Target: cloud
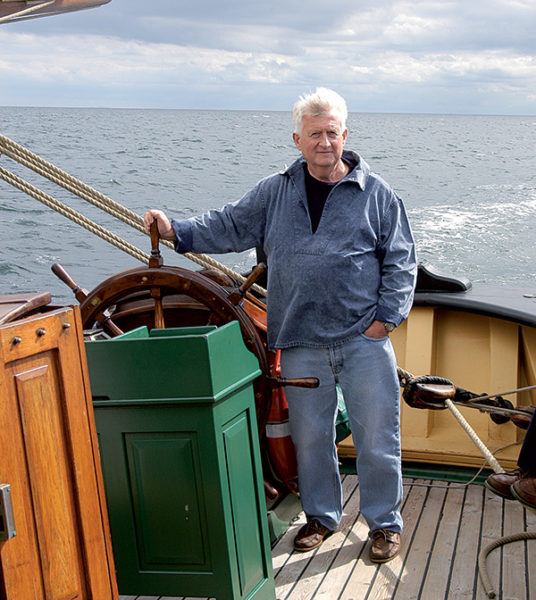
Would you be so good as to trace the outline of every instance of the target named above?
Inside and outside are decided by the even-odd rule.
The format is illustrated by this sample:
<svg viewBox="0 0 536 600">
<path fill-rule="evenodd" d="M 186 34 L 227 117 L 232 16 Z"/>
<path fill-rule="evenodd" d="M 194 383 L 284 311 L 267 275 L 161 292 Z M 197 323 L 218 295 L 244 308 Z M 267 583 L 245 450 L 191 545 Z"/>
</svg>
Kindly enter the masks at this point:
<svg viewBox="0 0 536 600">
<path fill-rule="evenodd" d="M 382 110 L 442 111 L 451 106 L 466 112 L 483 109 L 501 113 L 535 113 L 536 65 L 536 42 L 530 26 L 535 21 L 536 9 L 532 2 L 493 0 L 466 2 L 459 0 L 428 1 L 380 0 L 364 8 L 343 0 L 328 3 L 312 0 L 304 12 L 302 1 L 246 3 L 242 0 L 196 3 L 171 0 L 162 1 L 149 13 L 148 3 L 135 0 L 116 0 L 97 10 L 0 28 L 0 105 L 24 95 L 23 89 L 34 86 L 38 93 L 51 94 L 55 85 L 66 102 L 92 88 L 87 96 L 104 105 L 131 106 L 138 100 L 153 106 L 193 107 L 180 105 L 181 100 L 215 108 L 287 108 L 297 93 L 325 84 L 360 99 L 354 110 L 375 110 L 379 100 Z M 11 81 L 10 91 L 2 84 Z"/>
</svg>

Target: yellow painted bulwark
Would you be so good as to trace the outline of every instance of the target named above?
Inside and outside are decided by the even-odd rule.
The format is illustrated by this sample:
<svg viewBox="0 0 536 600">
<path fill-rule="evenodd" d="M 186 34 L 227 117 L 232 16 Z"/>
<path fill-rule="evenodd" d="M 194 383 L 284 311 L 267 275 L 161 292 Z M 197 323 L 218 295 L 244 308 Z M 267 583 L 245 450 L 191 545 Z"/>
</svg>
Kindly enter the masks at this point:
<svg viewBox="0 0 536 600">
<path fill-rule="evenodd" d="M 434 375 L 448 379 L 458 387 L 480 394 L 500 393 L 536 384 L 536 329 L 504 320 L 465 312 L 426 306 L 417 306 L 412 309 L 409 319 L 392 334 L 398 365 L 415 376 Z M 466 466 L 481 466 L 485 459 L 468 435 L 448 409 L 436 411 L 412 408 L 402 401 L 402 459 L 408 461 Z M 498 425 L 493 422 L 488 414 L 477 410 L 458 406 L 465 418 L 488 449 L 495 454 L 498 461 L 505 470 L 515 468 L 521 442 L 525 432 L 510 422 Z M 536 393 L 532 391 L 505 396 L 514 406 L 536 404 Z M 342 457 L 355 457 L 352 441 L 349 437 L 340 444 L 339 452 Z"/>
</svg>

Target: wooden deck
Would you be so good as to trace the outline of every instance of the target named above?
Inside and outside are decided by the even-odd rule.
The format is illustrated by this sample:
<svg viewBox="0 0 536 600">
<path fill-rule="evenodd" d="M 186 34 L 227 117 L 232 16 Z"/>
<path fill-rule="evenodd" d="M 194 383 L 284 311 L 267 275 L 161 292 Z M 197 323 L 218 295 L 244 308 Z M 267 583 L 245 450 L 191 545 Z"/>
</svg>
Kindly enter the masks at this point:
<svg viewBox="0 0 536 600">
<path fill-rule="evenodd" d="M 343 481 L 345 504 L 344 516 L 339 531 L 328 539 L 319 549 L 309 553 L 292 552 L 292 540 L 297 530 L 304 522 L 303 514 L 275 545 L 272 551 L 277 600 L 479 600 L 487 597 L 478 573 L 478 556 L 482 548 L 502 537 L 529 531 L 536 532 L 536 512 L 525 509 L 520 503 L 501 499 L 480 485 L 468 485 L 410 478 L 405 478 L 403 513 L 405 525 L 400 556 L 383 565 L 375 565 L 368 560 L 367 526 L 359 512 L 359 488 L 357 475 L 346 475 Z M 509 543 L 492 551 L 487 560 L 487 571 L 498 600 L 530 600 L 536 598 L 536 539 Z M 148 596 L 121 596 L 119 600 L 183 600 L 182 596 L 170 597 Z"/>
</svg>

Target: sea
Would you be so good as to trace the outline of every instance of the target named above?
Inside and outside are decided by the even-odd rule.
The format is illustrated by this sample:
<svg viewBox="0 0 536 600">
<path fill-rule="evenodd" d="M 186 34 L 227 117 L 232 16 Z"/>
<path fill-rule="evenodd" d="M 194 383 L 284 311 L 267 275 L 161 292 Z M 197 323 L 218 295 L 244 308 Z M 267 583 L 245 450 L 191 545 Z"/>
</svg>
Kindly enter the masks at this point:
<svg viewBox="0 0 536 600">
<path fill-rule="evenodd" d="M 353 113 L 349 114 L 347 147 L 359 153 L 394 189 L 405 203 L 415 237 L 419 259 L 445 274 L 478 283 L 520 287 L 536 293 L 536 116 L 501 116 Z M 189 217 L 237 200 L 263 177 L 292 163 L 298 155 L 291 136 L 292 126 L 290 112 L 70 108 L 0 107 L 0 132 L 110 198 L 142 216 L 147 208 L 161 208 L 175 218 Z M 0 294 L 49 291 L 55 304 L 75 303 L 71 290 L 50 271 L 53 264 L 60 263 L 80 287 L 90 290 L 115 273 L 141 265 L 137 260 L 0 179 Z M 151 252 L 150 238 L 0 154 L 0 166 L 16 174 L 147 253 Z M 214 257 L 242 274 L 257 262 L 254 251 Z M 197 265 L 164 246 L 162 253 L 165 264 L 197 269 Z"/>
</svg>

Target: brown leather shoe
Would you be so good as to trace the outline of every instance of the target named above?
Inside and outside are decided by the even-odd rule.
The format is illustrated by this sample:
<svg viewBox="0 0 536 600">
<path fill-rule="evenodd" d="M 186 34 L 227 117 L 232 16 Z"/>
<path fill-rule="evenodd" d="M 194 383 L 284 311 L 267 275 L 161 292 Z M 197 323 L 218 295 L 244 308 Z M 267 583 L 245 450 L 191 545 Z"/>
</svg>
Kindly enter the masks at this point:
<svg viewBox="0 0 536 600">
<path fill-rule="evenodd" d="M 520 469 L 518 469 L 508 472 L 490 474 L 485 482 L 485 486 L 493 493 L 507 499 L 514 500 L 510 487 L 524 475 Z"/>
<path fill-rule="evenodd" d="M 384 563 L 390 561 L 398 555 L 400 550 L 400 534 L 396 532 L 386 529 L 379 529 L 372 532 L 370 535 L 372 542 L 369 555 L 371 561 L 377 563 Z"/>
<path fill-rule="evenodd" d="M 524 505 L 530 508 L 536 509 L 536 476 L 530 476 L 529 474 L 525 474 L 522 478 L 516 481 L 511 487 L 511 491 L 514 497 Z"/>
<path fill-rule="evenodd" d="M 312 519 L 303 526 L 299 530 L 294 540 L 294 548 L 298 551 L 304 552 L 312 550 L 320 546 L 325 539 L 334 532 L 333 531 L 324 526 L 316 519 Z"/>
</svg>

